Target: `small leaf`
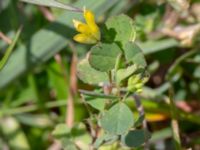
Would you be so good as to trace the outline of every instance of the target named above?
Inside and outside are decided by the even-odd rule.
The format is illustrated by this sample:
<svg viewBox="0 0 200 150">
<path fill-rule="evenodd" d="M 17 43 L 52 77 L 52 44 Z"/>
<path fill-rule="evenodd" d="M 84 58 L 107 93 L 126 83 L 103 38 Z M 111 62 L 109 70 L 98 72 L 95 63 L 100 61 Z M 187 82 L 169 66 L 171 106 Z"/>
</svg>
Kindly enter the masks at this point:
<svg viewBox="0 0 200 150">
<path fill-rule="evenodd" d="M 94 146 L 96 149 L 102 145 L 103 144 L 109 142 L 109 144 L 115 142 L 118 138 L 118 136 L 114 135 L 106 134 L 102 136 L 97 138 L 94 144 Z"/>
<path fill-rule="evenodd" d="M 121 140 L 123 144 L 129 147 L 137 147 L 141 146 L 144 142 L 150 138 L 150 133 L 148 131 L 140 129 L 141 130 L 134 130 L 129 132 L 125 135 L 123 135 Z"/>
<path fill-rule="evenodd" d="M 122 43 L 122 45 L 126 43 L 127 41 L 131 41 L 133 42 L 135 40 L 136 34 L 135 28 L 133 24 L 134 24 L 132 19 L 127 16 L 123 14 L 122 15 L 116 16 L 115 16 L 111 18 L 106 21 L 106 32 L 104 33 L 110 34 L 106 36 L 112 39 L 106 39 L 109 41 L 113 41 Z"/>
<path fill-rule="evenodd" d="M 72 138 L 71 138 L 75 143 L 79 141 L 81 141 L 82 145 L 81 144 L 81 149 L 85 150 L 89 149 L 89 146 L 92 142 L 92 138 L 85 124 L 81 122 L 82 123 L 75 124 L 71 130 L 71 134 Z"/>
<path fill-rule="evenodd" d="M 109 81 L 107 73 L 98 71 L 91 67 L 87 59 L 84 59 L 80 61 L 77 68 L 78 76 L 84 83 L 91 84 L 97 84 L 107 82 Z"/>
<path fill-rule="evenodd" d="M 107 99 L 103 98 L 98 98 L 93 96 L 89 96 L 83 95 L 86 102 L 92 107 L 100 111 L 103 111 L 105 106 L 106 102 Z"/>
<path fill-rule="evenodd" d="M 122 80 L 123 80 L 127 78 L 133 74 L 137 69 L 137 66 L 136 65 L 132 65 L 130 66 L 125 69 L 121 69 L 117 70 L 117 72 L 116 77 L 118 85 Z"/>
<path fill-rule="evenodd" d="M 95 142 L 94 144 L 94 148 L 96 148 L 96 149 L 101 146 L 104 142 L 104 136 L 100 137 L 98 137 Z"/>
<path fill-rule="evenodd" d="M 128 42 L 128 44 L 127 42 L 123 48 L 124 50 L 125 56 L 127 63 L 132 63 L 137 65 L 138 66 L 144 67 L 146 66 L 146 62 L 143 54 L 141 49 L 140 48 L 136 43 Z"/>
<path fill-rule="evenodd" d="M 71 129 L 67 127 L 67 125 L 63 123 L 64 124 L 60 124 L 56 125 L 55 129 L 53 130 L 52 135 L 56 137 L 57 138 L 65 137 L 69 136 L 69 135 L 71 131 Z"/>
<path fill-rule="evenodd" d="M 78 149 L 73 141 L 70 140 L 66 138 L 63 138 L 60 140 L 62 144 L 62 148 L 65 150 L 78 150 Z"/>
<path fill-rule="evenodd" d="M 115 134 L 119 135 L 124 133 L 130 129 L 134 122 L 133 118 L 133 114 L 127 105 L 121 102 L 120 102 L 116 104 L 110 108 L 101 119 L 100 122 L 104 130 L 108 132 L 110 134 Z"/>
<path fill-rule="evenodd" d="M 93 47 L 92 47 L 89 59 L 89 63 L 90 63 L 92 67 L 100 71 L 106 72 L 111 70 L 114 69 L 118 55 L 122 54 L 120 49 L 117 45 L 117 44 L 114 43 L 110 44 L 102 43 L 97 45 Z"/>
</svg>

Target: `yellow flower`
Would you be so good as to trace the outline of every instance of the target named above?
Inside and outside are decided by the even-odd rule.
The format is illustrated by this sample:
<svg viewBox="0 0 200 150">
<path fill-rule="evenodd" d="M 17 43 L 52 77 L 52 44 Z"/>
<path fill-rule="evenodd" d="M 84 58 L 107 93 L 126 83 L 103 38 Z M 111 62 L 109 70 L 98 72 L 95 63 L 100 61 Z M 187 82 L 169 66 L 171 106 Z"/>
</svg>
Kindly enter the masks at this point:
<svg viewBox="0 0 200 150">
<path fill-rule="evenodd" d="M 99 28 L 95 22 L 95 18 L 93 13 L 91 11 L 84 9 L 84 10 L 83 14 L 86 21 L 86 23 L 83 23 L 77 20 L 73 20 L 74 26 L 79 33 L 80 31 L 80 33 L 74 36 L 73 39 L 78 42 L 88 44 L 93 44 L 97 43 L 100 39 L 100 32 Z"/>
</svg>

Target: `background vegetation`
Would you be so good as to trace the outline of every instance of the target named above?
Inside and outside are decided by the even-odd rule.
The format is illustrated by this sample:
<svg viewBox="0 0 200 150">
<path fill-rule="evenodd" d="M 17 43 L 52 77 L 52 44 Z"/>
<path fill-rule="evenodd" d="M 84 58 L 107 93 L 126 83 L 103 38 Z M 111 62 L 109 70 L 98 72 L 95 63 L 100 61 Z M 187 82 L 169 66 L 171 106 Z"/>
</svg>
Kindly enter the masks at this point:
<svg viewBox="0 0 200 150">
<path fill-rule="evenodd" d="M 77 72 L 76 67 L 78 60 L 84 57 L 89 49 L 87 45 L 75 43 L 72 39 L 76 32 L 73 26 L 72 18 L 83 19 L 81 13 L 65 10 L 69 8 L 60 9 L 52 7 L 39 6 L 25 3 L 18 0 L 14 1 L 10 0 L 0 0 L 0 73 L 0 149 L 5 150 L 9 149 L 14 150 L 42 150 L 47 149 L 52 150 L 61 148 L 51 133 L 59 123 L 66 123 L 69 127 L 75 126 L 72 134 L 74 139 L 78 141 L 82 148 L 89 143 L 91 132 L 83 124 L 89 125 L 87 119 L 90 113 L 81 98 L 78 89 L 90 90 L 93 88 L 85 84 L 77 79 L 76 74 Z M 200 0 L 194 0 L 189 1 L 185 0 L 98 0 L 62 0 L 62 2 L 81 8 L 85 6 L 93 11 L 96 15 L 98 24 L 101 26 L 108 17 L 123 13 L 133 18 L 136 26 L 137 34 L 137 42 L 143 51 L 147 61 L 150 78 L 143 91 L 140 96 L 142 99 L 142 105 L 145 111 L 148 127 L 152 134 L 148 147 L 152 149 L 164 150 L 190 148 L 200 150 L 200 116 L 199 112 L 200 104 L 200 55 L 199 51 L 200 11 Z M 138 112 L 134 104 L 129 103 L 134 112 Z M 49 0 L 43 0 L 44 4 Z"/>
</svg>

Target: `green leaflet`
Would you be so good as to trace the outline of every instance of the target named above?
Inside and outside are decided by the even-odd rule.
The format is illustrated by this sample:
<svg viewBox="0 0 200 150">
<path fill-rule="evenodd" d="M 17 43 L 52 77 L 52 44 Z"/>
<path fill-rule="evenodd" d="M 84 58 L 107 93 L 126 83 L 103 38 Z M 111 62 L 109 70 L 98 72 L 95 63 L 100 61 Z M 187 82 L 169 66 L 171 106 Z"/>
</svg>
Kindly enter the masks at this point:
<svg viewBox="0 0 200 150">
<path fill-rule="evenodd" d="M 133 126 L 134 122 L 133 118 L 133 114 L 127 105 L 121 102 L 119 102 L 113 106 L 106 112 L 105 113 L 101 119 L 100 122 L 103 129 L 110 134 L 115 134 L 120 135 L 124 133 L 130 129 Z"/>
</svg>

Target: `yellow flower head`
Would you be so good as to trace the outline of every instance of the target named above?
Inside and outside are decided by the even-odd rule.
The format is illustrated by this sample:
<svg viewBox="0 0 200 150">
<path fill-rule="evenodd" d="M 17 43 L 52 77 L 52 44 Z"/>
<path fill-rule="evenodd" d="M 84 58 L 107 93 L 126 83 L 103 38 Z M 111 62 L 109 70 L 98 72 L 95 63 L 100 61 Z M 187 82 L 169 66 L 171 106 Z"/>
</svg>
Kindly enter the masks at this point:
<svg viewBox="0 0 200 150">
<path fill-rule="evenodd" d="M 100 39 L 100 31 L 96 23 L 95 24 L 95 19 L 94 15 L 91 11 L 84 9 L 84 10 L 83 14 L 86 21 L 86 23 L 83 23 L 77 20 L 73 20 L 74 26 L 79 33 L 80 31 L 80 33 L 74 36 L 73 39 L 78 42 L 88 44 L 93 44 L 97 43 Z"/>
</svg>

